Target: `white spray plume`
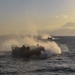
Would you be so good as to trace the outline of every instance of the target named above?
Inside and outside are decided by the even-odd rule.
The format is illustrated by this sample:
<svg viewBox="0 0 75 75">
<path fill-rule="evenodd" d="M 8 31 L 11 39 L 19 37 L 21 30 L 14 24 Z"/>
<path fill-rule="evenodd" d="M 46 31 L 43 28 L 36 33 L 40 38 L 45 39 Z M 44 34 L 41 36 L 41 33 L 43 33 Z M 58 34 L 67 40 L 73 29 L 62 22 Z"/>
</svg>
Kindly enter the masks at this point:
<svg viewBox="0 0 75 75">
<path fill-rule="evenodd" d="M 53 36 L 49 36 L 51 35 L 44 33 L 46 34 L 42 34 L 41 37 L 43 39 L 47 39 L 48 37 L 51 38 Z"/>
<path fill-rule="evenodd" d="M 36 46 L 38 43 L 39 45 L 44 47 L 46 51 L 52 54 L 61 54 L 61 50 L 60 47 L 55 43 L 57 42 L 53 42 L 47 41 L 48 42 L 41 41 L 36 38 L 32 36 L 24 36 L 26 37 L 22 38 L 21 37 L 16 39 L 12 39 L 4 41 L 1 43 L 1 48 L 2 46 L 1 50 L 11 50 L 11 46 L 13 45 L 22 46 L 23 44 L 27 44 L 31 46 L 34 45 L 32 46 Z M 43 39 L 44 39 L 50 36 L 48 34 L 47 36 L 45 35 L 41 37 L 43 37 Z"/>
</svg>

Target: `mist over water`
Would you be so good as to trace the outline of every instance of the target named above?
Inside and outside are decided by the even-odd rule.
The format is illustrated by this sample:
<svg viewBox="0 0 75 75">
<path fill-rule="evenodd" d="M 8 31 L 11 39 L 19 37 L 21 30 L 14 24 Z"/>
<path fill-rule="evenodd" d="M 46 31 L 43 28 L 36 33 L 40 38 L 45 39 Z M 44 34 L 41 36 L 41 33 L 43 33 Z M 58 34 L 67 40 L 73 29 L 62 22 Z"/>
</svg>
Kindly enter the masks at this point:
<svg viewBox="0 0 75 75">
<path fill-rule="evenodd" d="M 38 43 L 39 46 L 43 46 L 45 48 L 46 52 L 46 53 L 49 57 L 50 54 L 61 54 L 61 50 L 59 46 L 58 46 L 56 42 L 47 40 L 48 37 L 52 37 L 51 36 L 47 34 L 43 34 L 43 35 L 38 36 L 40 35 L 33 36 L 35 35 L 30 35 L 26 36 L 28 35 L 24 36 L 19 36 L 19 35 L 15 37 L 8 39 L 6 39 L 0 42 L 0 47 L 1 45 L 0 50 L 1 51 L 11 51 L 12 49 L 11 50 L 12 45 L 16 45 L 20 47 L 23 45 L 29 45 L 30 47 L 33 46 L 37 46 Z M 40 38 L 41 39 L 38 38 L 39 36 Z M 42 41 L 45 40 L 47 41 Z"/>
</svg>

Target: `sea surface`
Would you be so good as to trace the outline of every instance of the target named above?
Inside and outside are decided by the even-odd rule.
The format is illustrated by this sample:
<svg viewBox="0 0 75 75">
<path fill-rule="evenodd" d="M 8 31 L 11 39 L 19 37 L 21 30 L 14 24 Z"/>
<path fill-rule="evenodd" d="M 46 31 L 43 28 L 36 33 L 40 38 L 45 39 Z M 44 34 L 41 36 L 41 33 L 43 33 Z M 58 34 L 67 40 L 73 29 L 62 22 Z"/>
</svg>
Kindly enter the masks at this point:
<svg viewBox="0 0 75 75">
<path fill-rule="evenodd" d="M 61 54 L 53 55 L 51 57 L 44 59 L 32 59 L 26 60 L 23 58 L 15 58 L 15 57 L 13 58 L 11 54 L 11 51 L 0 51 L 0 75 L 75 75 L 75 37 L 73 36 L 66 36 L 68 37 L 64 36 L 60 36 L 55 38 L 59 38 L 60 39 L 54 41 L 59 45 L 59 48 L 60 46 L 62 52 Z M 0 38 L 3 39 L 1 36 Z M 1 39 L 0 44 L 2 41 Z M 0 46 L 1 48 L 1 44 Z"/>
</svg>

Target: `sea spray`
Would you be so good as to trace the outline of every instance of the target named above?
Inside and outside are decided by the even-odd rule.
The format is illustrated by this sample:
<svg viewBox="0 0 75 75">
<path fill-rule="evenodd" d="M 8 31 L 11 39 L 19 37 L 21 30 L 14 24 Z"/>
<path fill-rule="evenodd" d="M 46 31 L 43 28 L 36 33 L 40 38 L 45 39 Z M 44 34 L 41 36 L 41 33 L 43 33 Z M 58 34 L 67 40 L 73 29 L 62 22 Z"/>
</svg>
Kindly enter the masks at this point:
<svg viewBox="0 0 75 75">
<path fill-rule="evenodd" d="M 13 44 L 14 45 L 18 45 L 19 47 L 20 44 L 17 40 L 11 39 L 10 40 L 6 40 L 1 42 L 0 47 L 1 45 L 0 49 L 1 48 L 0 50 L 3 51 L 10 51 Z"/>
<path fill-rule="evenodd" d="M 48 34 L 46 32 L 45 34 L 41 34 L 41 38 L 44 39 L 50 38 L 53 37 Z"/>
<path fill-rule="evenodd" d="M 36 46 L 37 44 L 44 47 L 46 51 L 48 51 L 53 54 L 61 54 L 61 50 L 60 47 L 55 43 L 57 42 L 51 41 L 53 42 L 48 41 L 44 42 L 45 41 L 41 41 L 33 37 L 25 37 L 24 40 L 25 44 L 27 44 L 31 46 L 32 45 Z"/>
<path fill-rule="evenodd" d="M 2 41 L 1 45 L 1 49 L 0 50 L 7 50 L 7 51 L 11 50 L 12 45 L 16 45 L 20 47 L 21 46 L 25 44 L 26 46 L 26 44 L 30 46 L 36 46 L 38 43 L 39 46 L 43 46 L 45 49 L 48 55 L 53 54 L 61 54 L 61 50 L 60 47 L 55 43 L 57 42 L 51 41 L 51 42 L 47 40 L 46 42 L 42 41 L 37 38 L 36 39 L 37 35 L 36 37 L 32 36 L 27 36 L 18 38 L 17 37 L 8 39 L 3 41 Z M 40 39 L 47 39 L 47 37 L 50 37 L 48 36 L 46 37 L 45 35 L 45 38 L 42 36 L 43 38 Z M 44 54 L 44 53 L 43 52 L 43 54 Z M 46 54 L 46 53 L 45 52 L 45 54 Z"/>
</svg>

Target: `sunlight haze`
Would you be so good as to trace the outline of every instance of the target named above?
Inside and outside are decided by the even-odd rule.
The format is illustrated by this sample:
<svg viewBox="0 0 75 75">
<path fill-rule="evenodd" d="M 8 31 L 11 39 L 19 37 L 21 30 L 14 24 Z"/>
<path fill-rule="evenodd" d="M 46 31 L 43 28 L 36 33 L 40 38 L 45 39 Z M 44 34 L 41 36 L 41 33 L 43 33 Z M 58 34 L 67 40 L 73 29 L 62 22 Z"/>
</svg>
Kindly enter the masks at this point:
<svg viewBox="0 0 75 75">
<path fill-rule="evenodd" d="M 19 34 L 23 33 L 24 34 L 29 31 L 38 32 L 38 31 L 43 32 L 47 32 L 53 35 L 73 35 L 71 36 L 75 35 L 74 31 L 75 33 L 75 0 L 0 0 L 0 35 L 12 34 L 21 33 Z M 67 24 L 67 28 L 66 26 Z"/>
</svg>

